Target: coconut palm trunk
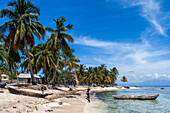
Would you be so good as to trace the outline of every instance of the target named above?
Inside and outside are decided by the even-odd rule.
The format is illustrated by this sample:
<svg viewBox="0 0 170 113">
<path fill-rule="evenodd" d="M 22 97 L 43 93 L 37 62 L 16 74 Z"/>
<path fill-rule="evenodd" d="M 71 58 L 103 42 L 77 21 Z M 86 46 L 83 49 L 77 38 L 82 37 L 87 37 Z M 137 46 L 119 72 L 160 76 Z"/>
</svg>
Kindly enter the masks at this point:
<svg viewBox="0 0 170 113">
<path fill-rule="evenodd" d="M 66 68 L 65 66 L 64 77 L 64 86 L 66 86 Z"/>
<path fill-rule="evenodd" d="M 17 83 L 19 83 L 19 79 L 17 73 L 16 67 L 14 67 L 14 69 L 17 79 Z"/>
<path fill-rule="evenodd" d="M 76 73 L 76 72 L 75 70 L 73 75 L 75 79 L 77 87 L 78 85 L 79 87 L 79 83 Z"/>
<path fill-rule="evenodd" d="M 45 77 L 44 75 L 45 81 L 44 80 L 46 86 L 47 82 L 47 69 L 45 69 Z"/>
<path fill-rule="evenodd" d="M 11 84 L 12 82 L 12 64 L 11 66 Z"/>
<path fill-rule="evenodd" d="M 29 62 L 30 70 L 32 82 L 32 85 L 36 85 L 37 84 L 35 80 L 35 78 L 33 74 L 31 61 L 28 49 L 26 41 L 26 38 L 24 36 L 24 42 L 26 49 L 27 54 Z"/>
<path fill-rule="evenodd" d="M 52 84 L 54 84 L 54 82 L 56 74 L 58 67 L 59 63 L 60 51 L 60 46 L 62 45 L 59 44 L 58 56 L 57 60 L 57 64 L 55 70 L 53 74 L 53 77 L 49 83 Z"/>
</svg>

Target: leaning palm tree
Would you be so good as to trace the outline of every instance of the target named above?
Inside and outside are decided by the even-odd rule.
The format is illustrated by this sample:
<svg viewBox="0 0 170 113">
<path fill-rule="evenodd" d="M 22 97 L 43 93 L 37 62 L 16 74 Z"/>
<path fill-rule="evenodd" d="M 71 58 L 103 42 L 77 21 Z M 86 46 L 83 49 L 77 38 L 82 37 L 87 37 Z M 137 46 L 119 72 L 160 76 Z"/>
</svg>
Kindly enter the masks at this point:
<svg viewBox="0 0 170 113">
<path fill-rule="evenodd" d="M 32 68 L 31 60 L 29 55 L 28 46 L 33 47 L 35 43 L 35 39 L 34 35 L 35 35 L 39 38 L 37 39 L 41 39 L 42 35 L 44 38 L 45 33 L 45 29 L 44 28 L 38 21 L 38 16 L 40 15 L 39 8 L 33 5 L 31 1 L 23 0 L 14 0 L 10 2 L 9 1 L 8 8 L 2 9 L 0 12 L 0 17 L 2 18 L 7 17 L 11 20 L 10 21 L 3 23 L 5 24 L 0 25 L 0 32 L 4 32 L 8 30 L 9 27 L 9 34 L 5 42 L 5 43 L 7 47 L 7 43 L 10 42 L 12 43 L 12 47 L 15 48 L 15 51 L 18 51 L 19 48 L 22 52 L 24 51 L 24 47 L 26 47 L 26 51 L 28 56 L 31 76 L 32 80 L 32 84 L 35 85 L 36 83 L 33 73 Z"/>
<path fill-rule="evenodd" d="M 57 55 L 58 54 L 57 62 L 56 67 L 56 68 L 53 74 L 53 77 L 49 83 L 52 84 L 54 83 L 55 78 L 59 63 L 59 58 L 61 54 L 61 52 L 62 50 L 64 54 L 70 51 L 70 48 L 66 40 L 66 38 L 69 42 L 73 42 L 74 41 L 73 37 L 66 33 L 63 32 L 65 32 L 69 29 L 73 29 L 73 26 L 69 24 L 66 26 L 64 26 L 64 22 L 66 21 L 64 17 L 62 17 L 58 19 L 57 20 L 53 19 L 55 21 L 56 25 L 56 30 L 48 27 L 46 29 L 47 31 L 52 32 L 52 33 L 49 38 L 47 42 L 47 46 L 51 45 L 53 46 L 53 50 L 56 51 L 58 51 Z"/>
</svg>

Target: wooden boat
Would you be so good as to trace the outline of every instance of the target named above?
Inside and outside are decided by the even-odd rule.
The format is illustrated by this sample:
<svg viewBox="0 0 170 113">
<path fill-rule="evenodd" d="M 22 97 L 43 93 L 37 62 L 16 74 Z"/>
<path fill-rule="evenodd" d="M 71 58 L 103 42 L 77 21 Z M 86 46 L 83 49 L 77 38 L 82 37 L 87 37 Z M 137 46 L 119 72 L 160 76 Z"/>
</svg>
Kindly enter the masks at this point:
<svg viewBox="0 0 170 113">
<path fill-rule="evenodd" d="M 114 99 L 119 99 L 126 100 L 124 99 L 129 100 L 154 100 L 160 95 L 158 94 L 154 94 L 152 95 L 148 95 L 134 96 L 134 97 L 127 95 L 120 95 L 122 96 L 117 95 L 113 95 Z"/>
<path fill-rule="evenodd" d="M 23 95 L 35 97 L 44 98 L 48 95 L 52 95 L 50 94 L 44 94 L 36 92 L 26 90 L 13 87 L 8 87 L 9 92 L 13 94 Z"/>
</svg>

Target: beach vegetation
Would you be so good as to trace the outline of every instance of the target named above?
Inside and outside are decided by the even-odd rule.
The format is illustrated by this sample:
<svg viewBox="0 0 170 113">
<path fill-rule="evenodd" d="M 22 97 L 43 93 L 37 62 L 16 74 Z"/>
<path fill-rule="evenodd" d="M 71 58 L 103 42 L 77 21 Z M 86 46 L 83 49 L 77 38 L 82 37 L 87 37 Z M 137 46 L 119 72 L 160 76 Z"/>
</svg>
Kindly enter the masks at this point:
<svg viewBox="0 0 170 113">
<path fill-rule="evenodd" d="M 29 0 L 9 0 L 8 6 L 0 11 L 0 18 L 8 18 L 8 21 L 4 23 L 0 23 L 0 67 L 1 65 L 0 71 L 3 73 L 8 73 L 8 75 L 11 75 L 11 83 L 13 78 L 17 78 L 19 73 L 31 73 L 31 80 L 33 85 L 37 84 L 35 79 L 34 74 L 38 74 L 40 72 L 44 74 L 44 84 L 56 84 L 60 85 L 63 84 L 64 86 L 71 85 L 80 85 L 97 86 L 102 85 L 106 86 L 108 85 L 112 86 L 117 84 L 115 82 L 119 74 L 118 70 L 114 67 L 110 69 L 104 64 L 95 67 L 87 66 L 83 65 L 85 64 L 80 64 L 81 62 L 78 57 L 75 56 L 74 50 L 70 47 L 69 43 L 74 43 L 74 37 L 69 34 L 67 31 L 73 29 L 73 25 L 69 24 L 65 25 L 66 19 L 65 17 L 61 17 L 57 19 L 53 19 L 54 23 L 56 24 L 56 28 L 47 27 L 45 28 L 39 21 L 40 9 L 36 6 Z M 48 39 L 44 43 L 38 42 L 37 44 L 37 40 L 44 39 L 46 33 L 50 33 L 50 35 L 45 37 Z"/>
</svg>

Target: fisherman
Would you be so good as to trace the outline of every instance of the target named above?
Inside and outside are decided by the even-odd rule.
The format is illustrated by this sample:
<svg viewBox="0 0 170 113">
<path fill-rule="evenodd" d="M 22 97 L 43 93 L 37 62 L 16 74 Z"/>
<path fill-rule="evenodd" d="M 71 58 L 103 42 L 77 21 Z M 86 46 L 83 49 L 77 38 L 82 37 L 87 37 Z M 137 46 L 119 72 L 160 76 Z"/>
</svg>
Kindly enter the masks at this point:
<svg viewBox="0 0 170 113">
<path fill-rule="evenodd" d="M 90 102 L 90 97 L 89 90 L 90 92 L 90 87 L 88 87 L 86 94 L 87 94 L 87 98 L 85 98 L 89 101 L 87 102 Z"/>
<path fill-rule="evenodd" d="M 46 90 L 46 87 L 42 85 L 41 88 L 42 94 L 44 94 L 44 90 Z"/>
</svg>

